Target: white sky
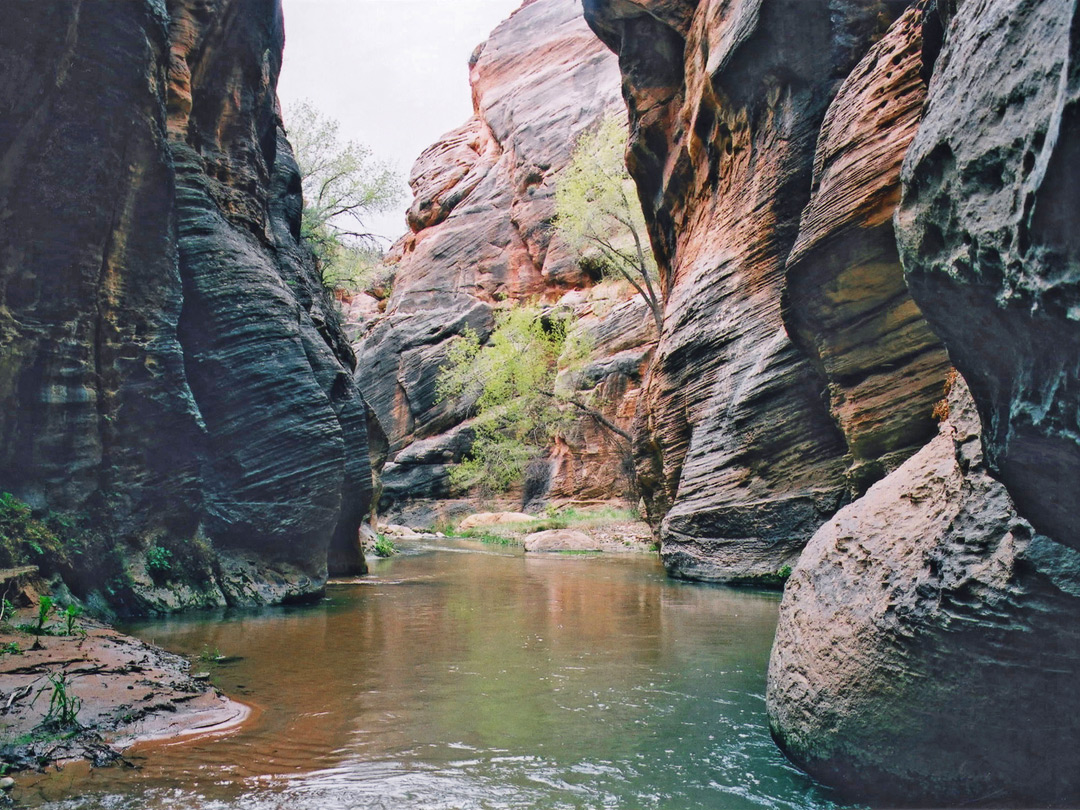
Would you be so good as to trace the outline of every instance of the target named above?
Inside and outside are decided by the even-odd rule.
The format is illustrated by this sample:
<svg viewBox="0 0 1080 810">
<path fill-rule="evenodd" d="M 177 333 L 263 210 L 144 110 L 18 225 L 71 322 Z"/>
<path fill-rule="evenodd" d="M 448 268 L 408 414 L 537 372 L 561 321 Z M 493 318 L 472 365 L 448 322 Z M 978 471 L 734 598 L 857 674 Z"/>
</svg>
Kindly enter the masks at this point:
<svg viewBox="0 0 1080 810">
<path fill-rule="evenodd" d="M 471 90 L 468 83 L 468 59 L 474 50 L 523 0 L 284 0 L 286 47 L 278 91 L 287 116 L 288 105 L 307 98 L 325 115 L 340 121 L 342 137 L 369 145 L 376 155 L 392 163 L 405 178 L 419 153 L 446 132 L 464 123 L 472 115 Z M 404 216 L 411 198 L 406 189 L 399 211 L 371 218 L 366 225 L 374 232 L 392 239 L 406 232 Z"/>
</svg>

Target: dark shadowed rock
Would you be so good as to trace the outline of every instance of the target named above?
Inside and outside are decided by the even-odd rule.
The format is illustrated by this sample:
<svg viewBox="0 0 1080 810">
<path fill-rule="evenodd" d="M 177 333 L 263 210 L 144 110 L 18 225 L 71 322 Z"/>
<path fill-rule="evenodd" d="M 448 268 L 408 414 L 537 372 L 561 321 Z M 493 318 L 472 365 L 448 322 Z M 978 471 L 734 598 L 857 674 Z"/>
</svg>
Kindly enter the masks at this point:
<svg viewBox="0 0 1080 810">
<path fill-rule="evenodd" d="M 298 172 L 278 117 L 275 89 L 283 41 L 280 4 L 228 0 L 26 5 L 13 8 L 0 35 L 0 97 L 6 111 L 0 127 L 0 296 L 0 342 L 2 346 L 0 484 L 38 507 L 90 514 L 127 555 L 139 555 L 151 544 L 185 544 L 206 534 L 219 560 L 217 581 L 206 583 L 207 599 L 240 603 L 298 597 L 322 589 L 331 540 L 348 545 L 371 499 L 367 410 L 351 376 L 353 357 L 307 251 L 298 242 L 301 203 Z"/>
<path fill-rule="evenodd" d="M 950 397 L 951 416 L 936 439 L 821 528 L 810 542 L 787 584 L 769 674 L 767 701 L 771 728 L 779 743 L 796 762 L 826 781 L 885 804 L 947 806 L 985 800 L 997 806 L 1032 806 L 1049 801 L 1073 806 L 1080 795 L 1080 715 L 1075 683 L 1080 657 L 1080 555 L 1039 534 L 1016 511 L 1005 487 L 988 474 L 980 442 L 978 417 L 964 383 L 959 381 Z"/>
<path fill-rule="evenodd" d="M 202 436 L 198 412 L 187 381 L 177 325 L 184 299 L 175 237 L 176 213 L 171 154 L 166 140 L 165 63 L 169 47 L 168 20 L 162 3 L 132 2 L 120 9 L 109 4 L 30 3 L 9 8 L 0 33 L 0 299 L 0 486 L 38 508 L 79 511 L 102 507 L 117 530 L 137 544 L 159 531 L 193 535 L 199 522 L 200 502 L 197 455 Z"/>
<path fill-rule="evenodd" d="M 920 76 L 924 6 L 921 2 L 904 13 L 847 77 L 828 110 L 818 139 L 811 200 L 802 214 L 799 235 L 788 259 L 783 313 L 790 333 L 828 380 L 831 409 L 847 441 L 852 491 L 856 496 L 919 449 L 937 430 L 931 413 L 940 394 L 949 363 L 945 351 L 907 292 L 891 220 L 900 196 L 900 171 L 903 157 L 916 131 L 926 88 Z"/>
<path fill-rule="evenodd" d="M 910 290 L 969 383 L 983 421 L 989 465 L 1001 476 L 1020 510 L 1039 530 L 1064 543 L 1080 548 L 1080 330 L 1076 327 L 1080 312 L 1080 195 L 1076 180 L 1080 167 L 1080 13 L 1073 2 L 1059 0 L 1019 3 L 1006 0 L 967 0 L 955 12 L 935 67 L 924 118 L 904 164 L 904 196 L 896 222 Z"/>
<path fill-rule="evenodd" d="M 638 475 L 653 522 L 661 522 L 662 553 L 671 574 L 729 582 L 771 576 L 794 561 L 807 538 L 840 506 L 846 494 L 843 438 L 828 414 L 825 384 L 788 337 L 779 307 L 786 259 L 798 235 L 800 214 L 809 199 L 817 134 L 834 91 L 904 4 L 845 2 L 665 2 L 590 0 L 584 5 L 590 25 L 618 53 L 634 130 L 629 162 L 648 220 L 667 295 L 665 324 L 641 407 Z"/>
</svg>

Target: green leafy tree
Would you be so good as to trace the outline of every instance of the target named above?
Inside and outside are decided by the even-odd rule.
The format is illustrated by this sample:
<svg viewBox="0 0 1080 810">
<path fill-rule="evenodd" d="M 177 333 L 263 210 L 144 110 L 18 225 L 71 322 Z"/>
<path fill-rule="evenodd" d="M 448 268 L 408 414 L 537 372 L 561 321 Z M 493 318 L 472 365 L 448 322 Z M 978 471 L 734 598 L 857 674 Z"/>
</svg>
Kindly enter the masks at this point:
<svg viewBox="0 0 1080 810">
<path fill-rule="evenodd" d="M 475 401 L 474 439 L 469 457 L 451 470 L 451 483 L 458 488 L 489 493 L 504 491 L 523 480 L 528 463 L 544 455 L 557 434 L 567 429 L 574 418 L 586 414 L 624 440 L 629 448 L 630 436 L 596 410 L 558 386 L 558 372 L 583 360 L 589 352 L 587 342 L 569 333 L 570 313 L 543 311 L 535 307 L 522 307 L 498 313 L 494 330 L 485 345 L 471 328 L 451 344 L 447 361 L 440 374 L 438 389 L 440 399 L 464 398 Z"/>
<path fill-rule="evenodd" d="M 301 238 L 311 246 L 318 260 L 324 283 L 331 288 L 360 289 L 384 270 L 381 260 L 383 253 L 377 237 L 365 228 L 365 219 L 372 214 L 392 209 L 401 199 L 402 178 L 387 163 L 376 158 L 369 148 L 354 141 L 341 141 L 338 121 L 324 116 L 306 100 L 289 109 L 287 119 L 289 135 L 301 173 L 304 198 Z"/>
<path fill-rule="evenodd" d="M 556 185 L 556 227 L 570 246 L 578 251 L 582 260 L 597 261 L 605 273 L 623 278 L 641 295 L 650 308 L 659 334 L 663 318 L 663 303 L 660 296 L 655 260 L 646 239 L 646 227 L 633 182 L 625 168 L 626 128 L 619 116 L 612 114 L 604 118 L 596 131 L 582 135 L 575 146 L 570 163 L 559 176 Z"/>
</svg>

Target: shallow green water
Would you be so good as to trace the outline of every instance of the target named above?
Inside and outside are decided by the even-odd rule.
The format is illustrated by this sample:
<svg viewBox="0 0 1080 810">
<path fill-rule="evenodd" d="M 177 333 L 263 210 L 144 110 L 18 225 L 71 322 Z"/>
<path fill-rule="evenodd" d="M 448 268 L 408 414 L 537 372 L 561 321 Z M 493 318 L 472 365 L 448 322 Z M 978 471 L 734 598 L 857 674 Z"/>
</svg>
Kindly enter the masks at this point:
<svg viewBox="0 0 1080 810">
<path fill-rule="evenodd" d="M 73 767 L 20 792 L 23 806 L 62 808 L 218 808 L 322 810 L 353 808 L 666 808 L 835 808 L 829 793 L 785 762 L 767 734 L 763 699 L 765 671 L 779 601 L 772 595 L 671 582 L 652 556 L 527 556 L 470 543 L 447 543 L 444 547 L 417 546 L 388 561 L 374 560 L 371 577 L 330 588 L 328 599 L 314 606 L 158 621 L 125 629 L 170 649 L 193 656 L 208 648 L 239 659 L 215 668 L 214 681 L 223 690 L 262 709 L 254 721 L 231 736 L 145 750 L 138 771 Z"/>
</svg>

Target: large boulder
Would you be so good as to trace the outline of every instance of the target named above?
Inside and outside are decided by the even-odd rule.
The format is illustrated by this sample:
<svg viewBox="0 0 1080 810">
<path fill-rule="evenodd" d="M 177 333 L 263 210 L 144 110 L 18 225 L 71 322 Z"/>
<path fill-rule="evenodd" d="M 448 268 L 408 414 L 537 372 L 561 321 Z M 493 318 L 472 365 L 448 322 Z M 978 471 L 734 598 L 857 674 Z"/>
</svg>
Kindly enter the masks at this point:
<svg viewBox="0 0 1080 810">
<path fill-rule="evenodd" d="M 949 398 L 950 415 L 937 437 L 858 501 L 844 508 L 814 536 L 788 581 L 769 670 L 767 704 L 772 732 L 789 756 L 813 774 L 864 799 L 888 804 L 946 806 L 984 800 L 1003 806 L 1031 806 L 1045 802 L 1074 804 L 1080 796 L 1080 699 L 1074 685 L 1080 662 L 1080 553 L 1041 535 L 1018 514 L 1006 488 L 989 474 L 981 447 L 979 421 L 966 386 L 959 379 Z"/>
</svg>

